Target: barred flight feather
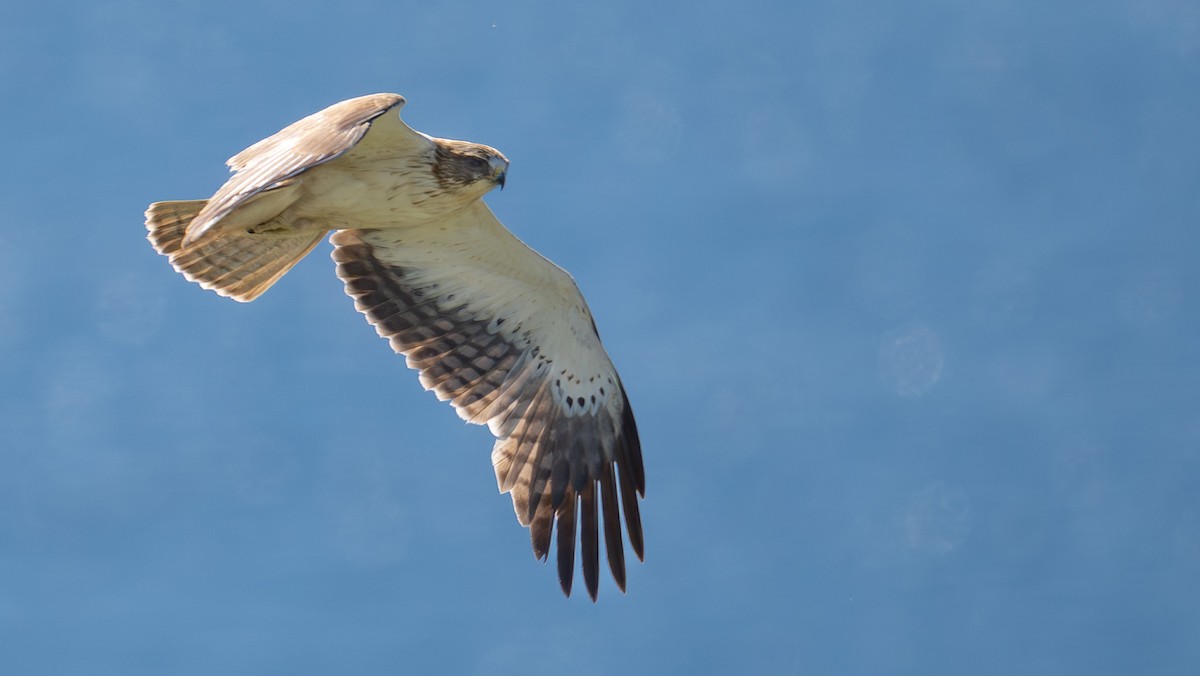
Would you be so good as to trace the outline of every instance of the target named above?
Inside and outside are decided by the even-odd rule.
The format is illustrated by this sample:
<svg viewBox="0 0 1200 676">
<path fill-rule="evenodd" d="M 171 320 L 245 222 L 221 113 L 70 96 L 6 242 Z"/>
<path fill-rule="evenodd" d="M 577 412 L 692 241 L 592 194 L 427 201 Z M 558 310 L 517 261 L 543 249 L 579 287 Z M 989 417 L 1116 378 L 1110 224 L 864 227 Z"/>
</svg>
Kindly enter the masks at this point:
<svg viewBox="0 0 1200 676">
<path fill-rule="evenodd" d="M 625 588 L 624 544 L 621 537 L 621 510 L 630 543 L 639 560 L 643 556 L 641 526 L 636 506 L 637 494 L 644 494 L 640 455 L 629 407 L 620 386 L 598 400 L 608 404 L 571 412 L 556 382 L 579 368 L 569 368 L 573 354 L 540 345 L 538 331 L 517 334 L 499 329 L 509 322 L 472 304 L 468 287 L 433 281 L 430 271 L 385 261 L 394 250 L 398 259 L 406 258 L 402 236 L 379 230 L 343 230 L 333 236 L 338 273 L 360 311 L 420 375 L 421 383 L 443 400 L 449 400 L 468 421 L 488 424 L 497 437 L 492 456 L 500 491 L 510 493 L 519 522 L 529 527 L 535 556 L 542 560 L 549 554 L 552 531 L 558 529 L 558 570 L 563 591 L 570 594 L 577 521 L 584 579 L 589 594 L 595 599 L 598 583 L 599 516 L 603 517 L 604 539 L 610 571 L 621 590 Z"/>
<path fill-rule="evenodd" d="M 504 182 L 509 161 L 497 150 L 480 144 L 431 137 L 407 127 L 397 115 L 406 100 L 397 94 L 375 94 L 340 102 L 292 124 L 233 156 L 227 163 L 234 174 L 207 200 L 156 202 L 145 212 L 149 241 L 181 275 L 216 293 L 245 303 L 265 292 L 332 230 L 336 268 L 356 306 L 419 374 L 420 383 L 471 423 L 486 424 L 496 439 L 491 455 L 499 491 L 510 494 L 518 522 L 528 527 L 536 558 L 547 559 L 556 530 L 557 573 L 564 593 L 571 594 L 577 544 L 584 582 L 593 601 L 597 596 L 601 519 L 609 569 L 622 591 L 627 583 L 621 520 L 633 552 L 643 558 L 643 535 L 638 502 L 645 489 L 640 443 L 626 393 L 601 343 L 592 316 L 572 278 L 507 231 L 481 199 Z"/>
</svg>

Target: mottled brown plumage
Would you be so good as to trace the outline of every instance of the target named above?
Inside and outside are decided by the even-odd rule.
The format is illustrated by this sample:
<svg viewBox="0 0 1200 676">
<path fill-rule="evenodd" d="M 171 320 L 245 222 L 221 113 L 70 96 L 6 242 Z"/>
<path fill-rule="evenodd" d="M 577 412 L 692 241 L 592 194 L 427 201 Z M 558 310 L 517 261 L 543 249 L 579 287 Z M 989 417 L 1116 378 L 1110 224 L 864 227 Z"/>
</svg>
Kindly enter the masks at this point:
<svg viewBox="0 0 1200 676">
<path fill-rule="evenodd" d="M 577 539 L 585 584 L 593 601 L 597 595 L 601 529 L 612 577 L 623 591 L 626 581 L 621 519 L 636 557 L 644 556 L 638 500 L 646 488 L 639 438 L 624 388 L 599 340 L 593 318 L 571 277 L 506 231 L 480 198 L 503 181 L 508 162 L 495 148 L 467 142 L 433 138 L 409 129 L 395 113 L 405 102 L 396 94 L 379 94 L 341 102 L 292 125 L 236 155 L 227 163 L 236 174 L 208 200 L 154 203 L 146 213 L 150 241 L 182 275 L 222 295 L 248 302 L 264 292 L 331 230 L 337 272 L 358 309 L 420 375 L 420 381 L 471 423 L 487 424 L 496 438 L 492 458 L 500 491 L 510 493 L 519 523 L 529 527 L 535 556 L 546 559 L 556 530 L 558 573 L 563 591 L 570 595 Z"/>
</svg>

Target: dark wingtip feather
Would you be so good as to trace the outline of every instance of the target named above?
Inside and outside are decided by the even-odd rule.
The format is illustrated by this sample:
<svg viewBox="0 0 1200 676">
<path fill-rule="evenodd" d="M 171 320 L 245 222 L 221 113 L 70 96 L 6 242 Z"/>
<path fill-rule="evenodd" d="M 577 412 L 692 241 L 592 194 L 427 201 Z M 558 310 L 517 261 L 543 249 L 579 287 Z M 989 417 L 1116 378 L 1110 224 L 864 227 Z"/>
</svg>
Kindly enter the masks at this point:
<svg viewBox="0 0 1200 676">
<path fill-rule="evenodd" d="M 618 464 L 618 481 L 620 488 L 622 506 L 626 528 L 631 547 L 639 560 L 644 560 L 644 552 L 643 533 L 636 489 L 633 482 L 628 476 L 625 468 Z"/>
<path fill-rule="evenodd" d="M 639 436 L 636 423 L 629 400 L 623 385 L 619 383 L 621 393 L 624 404 L 619 434 L 621 438 L 620 443 L 629 471 L 639 494 L 644 498 L 645 492 L 645 476 Z"/>
<path fill-rule="evenodd" d="M 574 495 L 569 486 L 570 465 L 568 455 L 560 453 L 556 455 L 550 480 L 551 486 L 551 502 L 556 510 L 563 505 L 567 495 Z"/>
<path fill-rule="evenodd" d="M 599 568 L 598 547 L 599 536 L 597 522 L 598 518 L 597 511 L 595 486 L 593 482 L 586 485 L 580 497 L 582 515 L 580 532 L 582 567 L 584 580 L 590 597 L 595 603 L 598 595 L 598 572 Z"/>
<path fill-rule="evenodd" d="M 575 519 L 577 499 L 573 492 L 569 492 L 558 512 L 557 523 L 557 568 L 561 588 L 566 596 L 570 596 L 573 582 L 576 528 Z"/>
<path fill-rule="evenodd" d="M 622 540 L 616 483 L 612 463 L 607 463 L 601 473 L 600 482 L 603 514 L 605 546 L 610 570 L 619 589 L 625 593 L 626 584 L 624 556 L 624 544 Z"/>
<path fill-rule="evenodd" d="M 553 523 L 553 511 L 548 500 L 542 500 L 530 524 L 530 531 L 532 544 L 535 555 L 538 560 L 545 560 L 549 552 Z"/>
</svg>

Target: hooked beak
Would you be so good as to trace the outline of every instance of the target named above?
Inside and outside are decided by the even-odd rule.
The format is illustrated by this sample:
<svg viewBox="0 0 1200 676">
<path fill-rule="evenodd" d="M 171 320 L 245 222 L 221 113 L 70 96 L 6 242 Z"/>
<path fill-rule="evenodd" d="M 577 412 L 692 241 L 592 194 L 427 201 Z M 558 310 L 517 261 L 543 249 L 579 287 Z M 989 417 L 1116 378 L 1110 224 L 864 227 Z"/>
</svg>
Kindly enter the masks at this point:
<svg viewBox="0 0 1200 676">
<path fill-rule="evenodd" d="M 507 170 L 509 163 L 505 158 L 499 156 L 490 158 L 489 162 L 493 171 L 493 180 L 502 190 L 505 186 Z"/>
</svg>

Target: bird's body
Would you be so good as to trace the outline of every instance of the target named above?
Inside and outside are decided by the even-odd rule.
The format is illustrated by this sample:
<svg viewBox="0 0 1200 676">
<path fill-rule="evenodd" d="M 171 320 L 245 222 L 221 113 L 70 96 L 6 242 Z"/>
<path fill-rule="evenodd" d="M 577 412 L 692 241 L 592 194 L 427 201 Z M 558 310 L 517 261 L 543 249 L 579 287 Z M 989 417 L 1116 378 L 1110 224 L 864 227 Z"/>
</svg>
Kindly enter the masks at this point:
<svg viewBox="0 0 1200 676">
<path fill-rule="evenodd" d="M 492 457 L 500 490 L 511 493 L 520 523 L 530 526 L 536 556 L 548 555 L 552 527 L 557 524 L 559 577 L 565 593 L 570 593 L 578 512 L 584 575 L 591 597 L 597 596 L 598 513 L 601 509 L 610 569 L 622 590 L 625 580 L 620 511 L 635 554 L 643 556 L 638 497 L 645 489 L 637 429 L 618 376 L 600 342 L 591 314 L 571 277 L 507 231 L 480 198 L 503 181 L 509 161 L 497 150 L 483 145 L 430 137 L 408 128 L 395 113 L 405 102 L 398 94 L 378 94 L 340 102 L 244 150 L 228 162 L 235 175 L 208 200 L 154 203 L 146 213 L 150 241 L 189 279 L 224 296 L 249 302 L 265 291 L 331 231 L 338 274 L 359 310 L 420 375 L 421 384 L 452 404 L 463 419 L 488 426 L 497 438 Z"/>
</svg>

